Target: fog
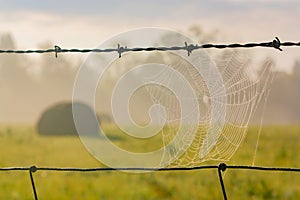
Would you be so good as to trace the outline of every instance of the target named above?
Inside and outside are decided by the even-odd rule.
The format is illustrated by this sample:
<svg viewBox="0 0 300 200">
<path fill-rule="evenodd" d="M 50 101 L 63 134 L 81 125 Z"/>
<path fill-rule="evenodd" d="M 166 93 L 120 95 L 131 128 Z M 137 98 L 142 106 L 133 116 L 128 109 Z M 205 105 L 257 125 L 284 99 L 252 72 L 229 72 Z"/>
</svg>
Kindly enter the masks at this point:
<svg viewBox="0 0 300 200">
<path fill-rule="evenodd" d="M 53 54 L 43 54 L 38 56 L 34 56 L 26 54 L 0 54 L 0 123 L 36 123 L 42 112 L 47 108 L 58 102 L 66 102 L 72 100 L 72 92 L 76 74 L 82 62 L 80 57 L 76 59 L 72 59 L 63 54 L 59 54 L 57 59 Z M 263 123 L 268 124 L 300 124 L 300 94 L 299 90 L 300 80 L 300 62 L 294 61 L 293 72 L 289 74 L 285 72 L 277 72 L 274 78 L 266 105 Z M 17 45 L 11 33 L 0 33 L 0 49 L 17 49 Z M 203 34 L 199 28 L 194 27 L 189 30 L 190 35 L 196 36 L 199 42 L 214 41 L 217 32 Z M 53 44 L 47 41 L 42 44 L 38 44 L 38 48 L 53 48 Z M 260 121 L 254 117 L 251 123 L 259 123 Z M 257 115 L 263 114 L 262 110 L 258 110 Z M 263 107 L 262 103 L 259 107 Z"/>
</svg>

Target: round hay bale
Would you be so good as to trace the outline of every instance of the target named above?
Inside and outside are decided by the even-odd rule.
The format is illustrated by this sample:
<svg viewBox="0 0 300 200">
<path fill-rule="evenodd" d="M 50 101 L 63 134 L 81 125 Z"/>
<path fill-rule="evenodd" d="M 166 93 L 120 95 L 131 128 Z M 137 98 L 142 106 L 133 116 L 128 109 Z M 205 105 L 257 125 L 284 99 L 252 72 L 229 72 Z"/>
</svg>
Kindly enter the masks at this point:
<svg viewBox="0 0 300 200">
<path fill-rule="evenodd" d="M 58 103 L 48 108 L 43 112 L 38 121 L 37 126 L 37 130 L 40 135 L 49 135 L 47 136 L 56 135 L 54 136 L 61 135 L 78 135 L 74 121 L 73 114 L 72 110 L 72 102 L 65 102 L 61 103 Z M 95 119 L 93 110 L 87 105 L 82 103 L 77 102 L 73 104 L 73 106 L 76 106 L 76 109 L 80 109 L 81 115 L 86 119 L 81 126 L 81 132 L 83 130 L 85 134 L 89 135 L 93 135 L 98 134 L 99 129 L 98 124 L 98 119 Z"/>
</svg>

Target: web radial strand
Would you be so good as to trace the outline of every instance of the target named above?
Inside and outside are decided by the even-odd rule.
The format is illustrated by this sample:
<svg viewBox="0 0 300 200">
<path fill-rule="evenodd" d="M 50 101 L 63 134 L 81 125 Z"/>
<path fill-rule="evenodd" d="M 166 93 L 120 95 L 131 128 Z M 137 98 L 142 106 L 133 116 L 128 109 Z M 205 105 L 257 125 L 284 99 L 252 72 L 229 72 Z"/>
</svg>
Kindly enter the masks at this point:
<svg viewBox="0 0 300 200">
<path fill-rule="evenodd" d="M 219 91 L 220 83 L 216 83 L 212 86 L 214 94 L 209 94 L 208 86 L 199 72 L 188 62 L 182 59 L 173 59 L 169 62 L 169 66 L 173 68 L 183 75 L 189 82 L 195 91 L 201 115 L 197 130 L 196 136 L 184 154 L 176 159 L 170 166 L 196 166 L 205 161 L 211 160 L 224 161 L 229 160 L 240 146 L 245 137 L 249 122 L 261 100 L 268 91 L 270 87 L 269 86 L 273 76 L 273 65 L 266 66 L 260 70 L 256 70 L 252 69 L 248 58 L 235 51 L 223 53 L 215 62 L 221 74 L 226 92 L 225 94 L 226 102 L 226 117 L 225 124 L 219 137 L 214 139 L 218 140 L 213 148 L 207 149 L 206 139 L 210 126 L 212 125 L 211 121 L 212 101 L 218 101 L 220 95 L 225 95 Z M 175 95 L 163 88 L 156 86 L 147 88 L 153 102 L 163 104 L 167 112 L 168 118 L 166 126 L 163 130 L 163 140 L 164 146 L 170 142 L 176 133 L 180 122 L 181 113 L 180 112 L 180 105 Z M 177 81 L 169 74 L 163 73 L 156 78 L 171 81 Z M 177 157 L 173 153 L 172 149 L 167 149 L 164 156 Z M 198 157 L 204 149 L 208 151 L 205 157 Z M 209 68 L 205 68 L 207 76 L 213 75 Z M 187 136 L 190 129 L 187 126 L 185 130 Z M 184 139 L 177 142 L 184 142 Z M 177 145 L 182 147 L 182 143 Z M 180 85 L 178 85 L 179 89 L 180 92 Z M 219 103 L 223 103 L 221 100 Z"/>
</svg>

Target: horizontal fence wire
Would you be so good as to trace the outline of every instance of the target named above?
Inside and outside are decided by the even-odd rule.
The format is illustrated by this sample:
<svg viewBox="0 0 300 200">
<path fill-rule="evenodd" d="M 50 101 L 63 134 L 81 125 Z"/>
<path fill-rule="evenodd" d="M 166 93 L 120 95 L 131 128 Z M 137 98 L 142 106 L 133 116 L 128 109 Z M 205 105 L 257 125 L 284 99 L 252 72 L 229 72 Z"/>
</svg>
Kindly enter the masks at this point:
<svg viewBox="0 0 300 200">
<path fill-rule="evenodd" d="M 55 45 L 54 48 L 48 49 L 24 50 L 0 50 L 0 54 L 27 54 L 36 53 L 40 54 L 47 53 L 55 53 L 55 58 L 60 53 L 69 53 L 67 52 L 76 53 L 88 53 L 93 52 L 98 53 L 113 52 L 117 52 L 120 58 L 122 55 L 122 53 L 129 52 L 152 51 L 174 51 L 183 50 L 187 51 L 189 56 L 193 50 L 202 49 L 214 48 L 218 49 L 231 48 L 244 48 L 265 47 L 274 48 L 278 50 L 282 51 L 281 47 L 285 46 L 286 47 L 296 46 L 300 46 L 300 42 L 280 42 L 279 38 L 275 36 L 275 39 L 270 42 L 252 43 L 238 44 L 240 43 L 226 44 L 204 44 L 200 45 L 196 44 L 187 44 L 187 42 L 182 46 L 173 46 L 167 47 L 163 46 L 159 47 L 138 47 L 130 48 L 126 46 L 117 45 L 117 48 L 97 49 L 98 48 L 92 49 L 78 49 L 74 48 L 70 49 L 64 49 L 59 46 Z"/>
<path fill-rule="evenodd" d="M 212 169 L 217 169 L 221 167 L 224 171 L 227 169 L 253 170 L 262 171 L 269 171 L 296 172 L 300 172 L 300 168 L 278 167 L 266 167 L 260 166 L 238 165 L 227 165 L 223 163 L 219 164 L 221 165 L 207 165 L 192 167 L 183 167 L 161 168 L 147 168 L 131 167 L 111 168 L 107 167 L 101 168 L 78 168 L 50 167 L 38 167 L 34 166 L 28 167 L 4 167 L 0 168 L 0 171 L 26 171 L 30 170 L 35 172 L 38 171 L 54 171 L 75 172 L 86 172 L 107 171 L 187 171 L 191 170 Z"/>
<path fill-rule="evenodd" d="M 45 171 L 66 172 L 82 172 L 80 173 L 88 172 L 111 171 L 187 171 L 196 170 L 213 169 L 217 170 L 221 188 L 224 200 L 228 199 L 227 197 L 225 185 L 223 180 L 222 173 L 228 170 L 232 171 L 233 170 L 250 170 L 261 171 L 294 172 L 300 172 L 300 168 L 278 167 L 268 167 L 258 166 L 236 165 L 226 165 L 225 163 L 221 163 L 218 165 L 207 165 L 192 167 L 183 167 L 161 168 L 147 168 L 133 167 L 111 168 L 107 167 L 101 168 L 72 168 L 50 167 L 38 167 L 34 166 L 28 167 L 6 167 L 0 168 L 0 172 L 11 171 L 29 171 L 30 179 L 32 187 L 33 195 L 35 200 L 38 200 L 37 190 L 35 185 L 33 173 L 40 171 Z"/>
</svg>

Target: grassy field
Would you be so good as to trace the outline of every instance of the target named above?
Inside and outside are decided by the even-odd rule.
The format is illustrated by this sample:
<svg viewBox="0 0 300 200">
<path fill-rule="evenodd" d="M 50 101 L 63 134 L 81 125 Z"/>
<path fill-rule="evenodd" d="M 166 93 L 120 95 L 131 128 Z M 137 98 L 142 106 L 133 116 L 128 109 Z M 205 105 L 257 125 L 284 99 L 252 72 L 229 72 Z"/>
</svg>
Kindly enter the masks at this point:
<svg viewBox="0 0 300 200">
<path fill-rule="evenodd" d="M 222 199 L 222 194 L 216 170 L 201 170 L 197 171 L 165 172 L 158 172 L 142 174 L 131 174 L 117 171 L 80 173 L 76 172 L 53 172 L 39 171 L 34 174 L 39 199 L 125 199 Z M 0 141 L 1 151 L 0 167 L 25 166 L 35 165 L 41 167 L 104 167 L 88 153 L 77 137 L 39 137 L 32 126 L 2 126 L 0 128 Z M 236 170 L 229 170 L 225 172 L 225 184 L 229 199 L 300 199 L 300 173 L 265 172 Z M 300 127 L 294 126 L 283 127 L 269 126 L 262 129 L 255 165 L 287 167 L 300 167 L 300 156 L 298 152 L 300 141 Z M 30 181 L 28 172 L 0 172 L 0 199 L 33 199 Z M 228 164 L 247 165 L 252 164 L 257 137 L 257 127 L 251 127 L 243 144 Z"/>
</svg>

